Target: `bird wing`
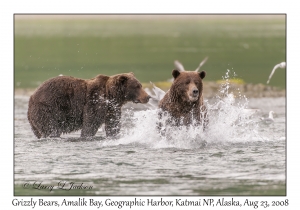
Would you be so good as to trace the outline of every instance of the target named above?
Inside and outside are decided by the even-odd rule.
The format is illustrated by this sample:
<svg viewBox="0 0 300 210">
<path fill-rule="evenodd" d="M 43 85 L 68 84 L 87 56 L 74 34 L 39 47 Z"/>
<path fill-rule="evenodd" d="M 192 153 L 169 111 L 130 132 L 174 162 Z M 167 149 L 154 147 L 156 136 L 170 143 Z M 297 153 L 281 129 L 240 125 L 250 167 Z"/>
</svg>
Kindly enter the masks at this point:
<svg viewBox="0 0 300 210">
<path fill-rule="evenodd" d="M 156 86 L 155 87 L 154 83 L 150 82 L 153 86 L 153 89 L 152 89 L 156 96 L 155 98 L 160 101 L 165 95 L 166 94 L 165 91 L 164 91 Z"/>
<path fill-rule="evenodd" d="M 269 84 L 270 80 L 272 77 L 275 71 L 280 65 L 281 64 L 276 64 L 278 65 L 275 65 L 268 79 L 267 84 Z"/>
<path fill-rule="evenodd" d="M 177 70 L 181 71 L 185 71 L 184 67 L 177 59 L 176 61 L 175 59 L 174 64 L 177 69 Z"/>
<path fill-rule="evenodd" d="M 207 60 L 208 58 L 209 57 L 205 57 L 203 61 L 201 61 L 199 65 L 195 71 L 198 72 L 200 70 L 201 66 L 203 66 Z"/>
<path fill-rule="evenodd" d="M 155 98 L 155 95 L 151 92 L 149 88 L 144 88 L 145 92 L 152 98 Z"/>
</svg>

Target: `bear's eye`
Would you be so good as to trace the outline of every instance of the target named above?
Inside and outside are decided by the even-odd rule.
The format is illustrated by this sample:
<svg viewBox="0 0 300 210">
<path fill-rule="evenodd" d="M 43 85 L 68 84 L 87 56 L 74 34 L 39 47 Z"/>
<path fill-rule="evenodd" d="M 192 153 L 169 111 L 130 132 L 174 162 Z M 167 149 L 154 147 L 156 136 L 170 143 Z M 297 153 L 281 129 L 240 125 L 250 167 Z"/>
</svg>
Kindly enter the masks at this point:
<svg viewBox="0 0 300 210">
<path fill-rule="evenodd" d="M 188 85 L 190 82 L 190 80 L 187 80 L 185 84 Z"/>
<path fill-rule="evenodd" d="M 137 84 L 133 86 L 134 89 L 138 89 L 142 86 L 139 84 Z"/>
</svg>

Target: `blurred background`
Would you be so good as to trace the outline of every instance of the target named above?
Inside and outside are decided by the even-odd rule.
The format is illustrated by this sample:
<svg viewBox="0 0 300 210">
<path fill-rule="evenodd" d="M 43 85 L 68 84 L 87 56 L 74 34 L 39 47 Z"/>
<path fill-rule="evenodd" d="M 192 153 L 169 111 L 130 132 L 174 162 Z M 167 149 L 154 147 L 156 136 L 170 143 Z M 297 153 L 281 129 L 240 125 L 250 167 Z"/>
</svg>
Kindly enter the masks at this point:
<svg viewBox="0 0 300 210">
<path fill-rule="evenodd" d="M 14 88 L 35 88 L 47 79 L 63 74 L 86 79 L 92 78 L 99 74 L 113 75 L 118 73 L 133 72 L 142 83 L 165 81 L 172 77 L 171 72 L 174 68 L 174 60 L 179 60 L 184 66 L 186 70 L 195 70 L 203 59 L 208 55 L 209 59 L 201 69 L 206 71 L 206 81 L 214 81 L 221 80 L 226 73 L 228 69 L 234 71 L 237 77 L 246 83 L 265 84 L 274 66 L 279 63 L 286 60 L 286 15 L 280 15 L 14 15 Z M 286 86 L 286 70 L 278 69 L 272 78 L 270 84 L 284 90 Z"/>
</svg>

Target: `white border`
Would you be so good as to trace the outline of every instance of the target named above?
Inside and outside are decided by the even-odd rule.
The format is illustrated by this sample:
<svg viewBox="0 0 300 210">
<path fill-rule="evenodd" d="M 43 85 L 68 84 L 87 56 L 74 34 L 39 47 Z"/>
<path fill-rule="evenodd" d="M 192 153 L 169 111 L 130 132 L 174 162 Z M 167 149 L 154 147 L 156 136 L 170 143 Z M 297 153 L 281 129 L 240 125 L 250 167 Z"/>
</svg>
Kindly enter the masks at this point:
<svg viewBox="0 0 300 210">
<path fill-rule="evenodd" d="M 297 63 L 299 59 L 299 54 L 297 50 L 299 49 L 299 13 L 296 9 L 298 4 L 294 5 L 285 1 L 233 1 L 192 1 L 188 0 L 182 1 L 164 1 L 160 0 L 148 1 L 135 1 L 131 0 L 123 1 L 84 1 L 80 2 L 55 0 L 51 1 L 18 1 L 2 2 L 1 17 L 1 33 L 0 44 L 1 72 L 1 95 L 2 99 L 1 108 L 1 139 L 2 143 L 1 148 L 1 170 L 2 174 L 1 185 L 1 207 L 12 207 L 11 202 L 13 198 L 13 110 L 13 14 L 16 13 L 153 13 L 257 13 L 287 13 L 287 127 L 287 158 L 288 162 L 287 193 L 287 197 L 275 197 L 277 199 L 281 199 L 288 198 L 290 202 L 289 208 L 294 209 L 298 206 L 299 176 L 299 141 L 297 129 L 299 130 L 297 121 L 299 104 L 299 64 Z M 61 200 L 61 197 L 46 197 L 50 200 Z M 274 197 L 257 197 L 260 199 L 265 199 L 271 201 Z"/>
</svg>

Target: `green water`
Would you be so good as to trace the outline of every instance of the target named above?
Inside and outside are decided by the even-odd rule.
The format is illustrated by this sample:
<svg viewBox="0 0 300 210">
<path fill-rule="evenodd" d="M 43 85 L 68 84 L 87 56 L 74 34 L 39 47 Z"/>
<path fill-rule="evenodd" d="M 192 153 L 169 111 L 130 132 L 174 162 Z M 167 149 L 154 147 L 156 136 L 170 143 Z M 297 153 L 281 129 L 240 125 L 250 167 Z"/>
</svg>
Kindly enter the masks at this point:
<svg viewBox="0 0 300 210">
<path fill-rule="evenodd" d="M 139 16 L 128 18 L 111 18 L 99 17 L 87 18 L 83 16 L 76 17 L 72 16 L 47 16 L 31 18 L 21 18 L 20 15 L 15 15 L 14 26 L 14 82 L 15 88 L 34 88 L 47 79 L 61 74 L 84 78 L 91 78 L 98 74 L 104 74 L 111 75 L 124 72 L 134 72 L 136 76 L 141 82 L 158 81 L 163 81 L 171 77 L 171 72 L 174 67 L 173 63 L 176 59 L 181 61 L 187 70 L 194 70 L 205 57 L 209 56 L 208 62 L 201 68 L 207 72 L 206 80 L 213 81 L 221 79 L 228 69 L 235 71 L 238 77 L 249 83 L 261 83 L 265 84 L 274 65 L 286 60 L 286 34 L 285 15 L 269 16 L 210 16 L 194 15 L 194 18 L 185 18 L 181 15 L 171 19 L 164 15 L 157 18 L 146 18 Z M 286 84 L 286 71 L 281 69 L 276 71 L 269 85 L 285 88 Z"/>
</svg>

